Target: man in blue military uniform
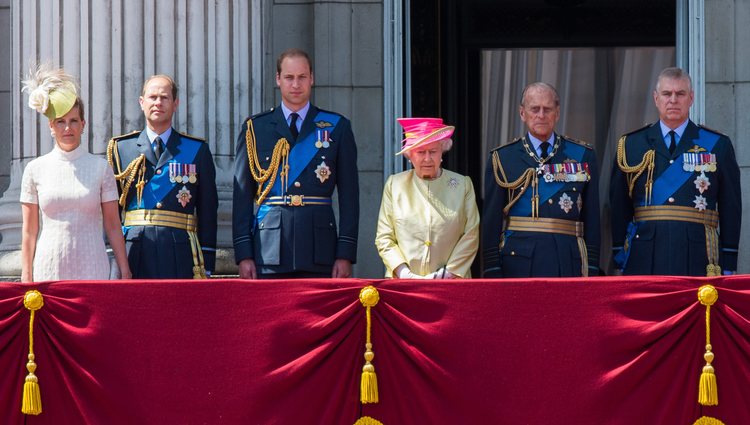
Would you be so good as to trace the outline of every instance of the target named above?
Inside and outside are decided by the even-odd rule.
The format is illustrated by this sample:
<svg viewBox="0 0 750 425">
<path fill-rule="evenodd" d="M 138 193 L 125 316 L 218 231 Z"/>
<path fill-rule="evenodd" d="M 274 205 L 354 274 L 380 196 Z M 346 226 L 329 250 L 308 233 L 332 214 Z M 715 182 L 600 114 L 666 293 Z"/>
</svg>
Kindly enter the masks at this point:
<svg viewBox="0 0 750 425">
<path fill-rule="evenodd" d="M 488 278 L 509 277 L 566 277 L 599 275 L 600 218 L 599 213 L 597 164 L 595 152 L 590 146 L 555 133 L 554 128 L 560 116 L 559 97 L 553 86 L 538 81 L 524 88 L 519 112 L 528 129 L 526 135 L 492 151 L 487 166 L 485 177 L 485 193 L 481 234 L 483 276 Z"/>
<path fill-rule="evenodd" d="M 147 122 L 145 130 L 114 137 L 108 145 L 107 157 L 115 172 L 121 194 L 120 203 L 123 214 L 123 225 L 130 267 L 134 278 L 204 278 L 212 272 L 215 264 L 215 256 L 218 200 L 215 179 L 215 166 L 207 144 L 201 139 L 177 132 L 172 126 L 172 117 L 179 103 L 177 84 L 168 75 L 155 75 L 145 81 L 139 101 Z"/>
<path fill-rule="evenodd" d="M 689 118 L 689 110 L 694 98 L 690 76 L 680 68 L 667 68 L 660 73 L 653 95 L 659 114 L 659 121 L 623 136 L 619 140 L 610 191 L 612 222 L 613 255 L 616 269 L 628 275 L 677 275 L 712 276 L 736 271 L 741 217 L 740 173 L 731 142 L 727 136 L 693 123 Z"/>
<path fill-rule="evenodd" d="M 356 145 L 349 120 L 339 114 L 319 109 L 309 102 L 313 81 L 312 65 L 308 55 L 300 49 L 289 49 L 282 53 L 277 62 L 276 83 L 280 89 L 282 100 L 280 107 L 251 117 L 243 124 L 237 139 L 233 205 L 233 235 L 235 254 L 241 278 L 350 277 L 356 257 L 359 211 L 359 199 Z M 331 202 L 333 191 L 337 188 L 340 220 L 338 232 Z"/>
</svg>

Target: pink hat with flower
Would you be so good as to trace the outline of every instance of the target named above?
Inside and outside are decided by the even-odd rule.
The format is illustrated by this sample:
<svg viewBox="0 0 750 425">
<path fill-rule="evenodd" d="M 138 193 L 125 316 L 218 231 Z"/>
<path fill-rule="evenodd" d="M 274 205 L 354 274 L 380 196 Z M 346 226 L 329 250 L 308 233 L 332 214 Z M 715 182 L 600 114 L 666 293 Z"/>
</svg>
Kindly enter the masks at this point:
<svg viewBox="0 0 750 425">
<path fill-rule="evenodd" d="M 418 147 L 421 147 L 450 138 L 453 133 L 455 128 L 444 124 L 442 118 L 418 118 L 398 118 L 397 121 L 403 127 L 405 138 L 402 142 L 402 150 L 395 155 L 402 154 Z"/>
</svg>

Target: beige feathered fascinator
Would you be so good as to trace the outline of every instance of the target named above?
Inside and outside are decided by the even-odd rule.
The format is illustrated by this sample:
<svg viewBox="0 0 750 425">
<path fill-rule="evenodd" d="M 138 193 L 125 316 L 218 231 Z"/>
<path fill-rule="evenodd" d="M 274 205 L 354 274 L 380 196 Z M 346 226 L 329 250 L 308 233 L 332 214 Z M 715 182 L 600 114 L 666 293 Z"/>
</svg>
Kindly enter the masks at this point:
<svg viewBox="0 0 750 425">
<path fill-rule="evenodd" d="M 21 81 L 23 85 L 22 92 L 29 92 L 29 97 L 28 106 L 52 120 L 63 116 L 69 112 L 75 103 L 77 98 L 77 85 L 74 77 L 68 74 L 62 68 L 54 68 L 50 63 L 45 63 L 31 68 L 25 80 Z"/>
</svg>

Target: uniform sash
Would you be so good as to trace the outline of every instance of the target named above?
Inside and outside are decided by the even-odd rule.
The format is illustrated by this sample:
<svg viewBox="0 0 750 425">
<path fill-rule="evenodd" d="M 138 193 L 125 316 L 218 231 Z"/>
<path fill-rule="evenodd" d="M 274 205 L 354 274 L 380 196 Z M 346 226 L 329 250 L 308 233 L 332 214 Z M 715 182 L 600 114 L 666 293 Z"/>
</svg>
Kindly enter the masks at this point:
<svg viewBox="0 0 750 425">
<path fill-rule="evenodd" d="M 527 190 L 510 210 L 508 215 L 525 217 L 531 215 L 531 202 L 532 190 Z M 540 205 L 545 202 L 564 187 L 566 182 L 545 182 L 541 178 L 538 191 Z M 565 141 L 563 151 L 566 158 L 573 159 L 580 163 L 582 160 L 587 148 L 572 142 Z"/>
<path fill-rule="evenodd" d="M 133 196 L 128 206 L 128 210 L 133 210 L 141 208 L 146 209 L 154 209 L 157 203 L 161 201 L 172 189 L 175 185 L 169 179 L 169 173 L 163 172 L 159 174 L 154 173 L 145 186 L 142 194 L 141 205 L 138 205 L 137 197 Z M 168 164 L 176 162 L 181 163 L 193 163 L 202 143 L 181 137 L 180 140 L 179 152 L 167 163 L 160 168 L 168 167 Z"/>
<path fill-rule="evenodd" d="M 664 205 L 670 197 L 686 183 L 692 176 L 694 172 L 688 172 L 683 170 L 684 159 L 683 155 L 679 155 L 669 167 L 658 177 L 654 181 L 652 188 L 652 205 Z M 623 248 L 615 255 L 614 260 L 620 269 L 625 269 L 628 261 L 633 239 L 637 233 L 641 222 L 631 221 L 628 225 L 626 232 Z M 709 152 L 711 152 L 719 139 L 719 135 L 701 128 L 698 132 L 699 138 L 692 140 L 695 144 L 705 148 Z M 646 206 L 645 197 L 639 196 L 636 203 L 640 206 Z"/>
<path fill-rule="evenodd" d="M 289 168 L 288 181 L 295 181 L 317 153 L 318 149 L 315 145 L 316 132 L 310 132 L 305 138 L 294 145 L 290 151 L 288 160 Z M 333 133 L 340 119 L 341 116 L 322 111 L 319 111 L 313 120 L 314 123 L 325 122 L 332 124 L 330 128 L 330 133 Z M 277 178 L 269 193 L 269 196 L 281 196 L 285 195 L 281 186 L 281 179 Z M 256 216 L 256 223 L 261 222 L 266 214 L 270 210 L 271 206 L 264 203 L 259 206 Z"/>
<path fill-rule="evenodd" d="M 692 177 L 692 172 L 687 172 L 683 170 L 684 159 L 683 155 L 679 155 L 674 161 L 658 178 L 654 180 L 652 194 L 652 205 L 662 205 L 680 188 Z M 699 129 L 699 137 L 692 142 L 697 145 L 703 147 L 710 153 L 719 139 L 717 134 L 707 131 L 703 129 Z M 645 199 L 639 198 L 637 203 L 641 206 L 645 206 Z"/>
</svg>

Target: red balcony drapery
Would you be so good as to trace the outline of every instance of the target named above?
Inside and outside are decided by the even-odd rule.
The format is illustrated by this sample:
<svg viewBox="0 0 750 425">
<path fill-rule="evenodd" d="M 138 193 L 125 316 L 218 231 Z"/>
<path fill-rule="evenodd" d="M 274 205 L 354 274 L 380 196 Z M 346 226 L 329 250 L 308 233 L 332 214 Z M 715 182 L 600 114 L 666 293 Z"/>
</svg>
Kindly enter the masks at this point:
<svg viewBox="0 0 750 425">
<path fill-rule="evenodd" d="M 352 424 L 361 416 L 370 416 L 386 424 L 689 424 L 705 414 L 731 424 L 750 424 L 750 276 L 733 276 L 720 278 L 634 277 L 623 278 L 435 281 L 367 280 L 245 281 L 236 280 L 184 281 L 66 282 L 34 284 L 0 283 L 0 362 L 4 375 L 0 389 L 2 423 L 22 424 L 21 397 L 28 346 L 28 311 L 23 306 L 23 294 L 37 288 L 44 296 L 45 306 L 35 314 L 34 345 L 44 413 L 26 418 L 26 424 Z M 718 289 L 719 299 L 711 309 L 711 331 L 720 405 L 708 407 L 697 404 L 705 341 L 705 308 L 697 299 L 698 288 L 708 282 Z M 364 363 L 365 312 L 357 297 L 361 288 L 371 284 L 379 288 L 380 302 L 372 310 L 372 339 L 380 402 L 360 407 L 359 377 Z"/>
</svg>

